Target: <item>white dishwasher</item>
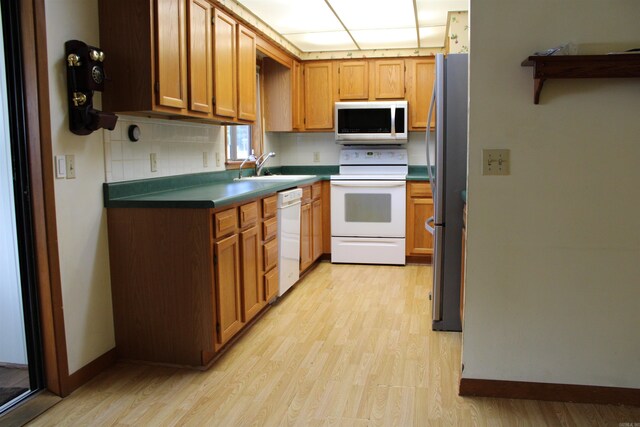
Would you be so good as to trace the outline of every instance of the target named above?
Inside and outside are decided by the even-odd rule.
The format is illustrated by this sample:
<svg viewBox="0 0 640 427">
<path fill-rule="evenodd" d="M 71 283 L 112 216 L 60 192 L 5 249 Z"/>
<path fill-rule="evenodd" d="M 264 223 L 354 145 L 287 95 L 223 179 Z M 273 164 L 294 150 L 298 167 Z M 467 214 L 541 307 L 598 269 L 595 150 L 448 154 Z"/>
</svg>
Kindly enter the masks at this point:
<svg viewBox="0 0 640 427">
<path fill-rule="evenodd" d="M 279 292 L 277 296 L 281 296 L 295 284 L 299 278 L 300 242 L 300 209 L 302 194 L 302 189 L 293 189 L 278 193 L 277 208 L 278 244 Z"/>
</svg>

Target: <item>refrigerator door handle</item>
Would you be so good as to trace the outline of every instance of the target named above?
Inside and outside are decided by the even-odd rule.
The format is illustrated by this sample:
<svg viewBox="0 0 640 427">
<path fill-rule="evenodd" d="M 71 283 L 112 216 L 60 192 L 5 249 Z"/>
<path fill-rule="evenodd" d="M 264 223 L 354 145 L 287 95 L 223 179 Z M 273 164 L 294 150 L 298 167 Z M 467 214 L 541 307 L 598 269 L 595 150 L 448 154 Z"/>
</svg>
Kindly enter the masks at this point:
<svg viewBox="0 0 640 427">
<path fill-rule="evenodd" d="M 435 233 L 435 227 L 429 224 L 434 224 L 435 220 L 433 216 L 430 216 L 425 222 L 425 229 L 432 235 L 436 234 Z"/>
<path fill-rule="evenodd" d="M 430 105 L 428 112 L 427 122 L 426 137 L 426 146 L 427 164 L 427 168 L 429 179 L 430 185 L 432 190 L 432 194 L 435 194 L 435 180 L 433 175 L 432 166 L 430 155 L 430 125 L 434 109 L 436 98 L 436 81 L 434 81 L 434 85 L 431 98 Z"/>
</svg>

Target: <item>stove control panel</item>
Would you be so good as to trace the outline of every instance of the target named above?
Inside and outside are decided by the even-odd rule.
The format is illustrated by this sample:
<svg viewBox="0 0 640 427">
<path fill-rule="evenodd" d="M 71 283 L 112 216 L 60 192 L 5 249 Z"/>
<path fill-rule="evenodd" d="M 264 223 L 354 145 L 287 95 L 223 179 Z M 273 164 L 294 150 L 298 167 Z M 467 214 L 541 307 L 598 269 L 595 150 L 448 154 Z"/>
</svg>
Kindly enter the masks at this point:
<svg viewBox="0 0 640 427">
<path fill-rule="evenodd" d="M 342 148 L 340 155 L 340 165 L 407 165 L 408 161 L 407 150 L 403 148 L 383 148 L 379 147 L 371 148 L 364 148 L 360 147 L 356 148 L 348 147 L 350 148 Z"/>
</svg>

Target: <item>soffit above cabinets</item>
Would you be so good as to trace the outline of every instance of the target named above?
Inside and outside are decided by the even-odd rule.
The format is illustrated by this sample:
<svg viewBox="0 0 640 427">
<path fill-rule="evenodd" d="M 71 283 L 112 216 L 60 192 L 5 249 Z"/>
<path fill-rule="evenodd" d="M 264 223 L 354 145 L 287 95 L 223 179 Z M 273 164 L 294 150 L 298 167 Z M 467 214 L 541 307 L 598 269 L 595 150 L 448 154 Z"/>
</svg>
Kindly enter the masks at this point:
<svg viewBox="0 0 640 427">
<path fill-rule="evenodd" d="M 454 11 L 468 11 L 469 0 L 274 0 L 237 0 L 241 5 L 250 11 L 303 52 L 382 49 L 427 48 L 444 48 L 447 27 L 448 13 Z"/>
</svg>

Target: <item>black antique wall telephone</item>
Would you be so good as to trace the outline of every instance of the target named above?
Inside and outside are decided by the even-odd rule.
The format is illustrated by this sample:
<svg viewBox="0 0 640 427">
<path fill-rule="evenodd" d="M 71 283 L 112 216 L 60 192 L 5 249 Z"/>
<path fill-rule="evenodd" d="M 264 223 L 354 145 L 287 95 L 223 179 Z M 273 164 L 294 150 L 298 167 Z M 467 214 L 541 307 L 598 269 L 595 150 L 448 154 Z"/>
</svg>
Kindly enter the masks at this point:
<svg viewBox="0 0 640 427">
<path fill-rule="evenodd" d="M 70 40 L 65 43 L 65 48 L 67 67 L 67 84 L 69 111 L 69 124 L 71 132 L 80 135 L 87 135 L 98 129 L 103 128 L 113 130 L 118 118 L 115 114 L 98 111 L 93 108 L 93 91 L 103 91 L 105 75 L 103 66 L 104 52 L 97 48 L 77 40 Z"/>
</svg>

